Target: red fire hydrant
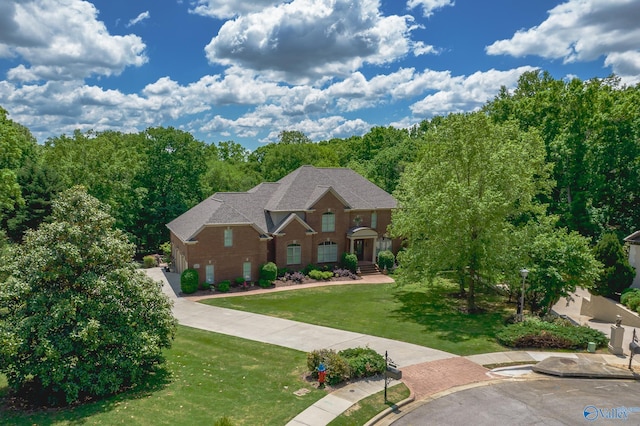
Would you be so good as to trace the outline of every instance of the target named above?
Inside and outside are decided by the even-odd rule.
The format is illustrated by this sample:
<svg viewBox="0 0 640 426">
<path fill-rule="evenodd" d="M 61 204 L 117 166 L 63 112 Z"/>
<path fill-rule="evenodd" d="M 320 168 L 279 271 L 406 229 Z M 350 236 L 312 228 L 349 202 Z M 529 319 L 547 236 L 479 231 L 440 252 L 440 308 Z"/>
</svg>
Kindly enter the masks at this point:
<svg viewBox="0 0 640 426">
<path fill-rule="evenodd" d="M 324 385 L 326 377 L 326 369 L 325 365 L 321 362 L 317 368 L 318 372 L 318 375 L 319 387 L 324 387 Z"/>
</svg>

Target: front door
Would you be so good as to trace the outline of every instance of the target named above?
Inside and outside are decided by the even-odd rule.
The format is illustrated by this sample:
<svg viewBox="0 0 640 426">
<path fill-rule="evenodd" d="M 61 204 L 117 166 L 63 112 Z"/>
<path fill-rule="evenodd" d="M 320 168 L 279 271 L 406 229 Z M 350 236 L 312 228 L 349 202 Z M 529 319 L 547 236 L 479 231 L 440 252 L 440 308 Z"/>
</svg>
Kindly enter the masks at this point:
<svg viewBox="0 0 640 426">
<path fill-rule="evenodd" d="M 354 241 L 354 250 L 357 257 L 358 261 L 363 261 L 364 259 L 364 240 L 362 239 L 358 239 Z"/>
</svg>

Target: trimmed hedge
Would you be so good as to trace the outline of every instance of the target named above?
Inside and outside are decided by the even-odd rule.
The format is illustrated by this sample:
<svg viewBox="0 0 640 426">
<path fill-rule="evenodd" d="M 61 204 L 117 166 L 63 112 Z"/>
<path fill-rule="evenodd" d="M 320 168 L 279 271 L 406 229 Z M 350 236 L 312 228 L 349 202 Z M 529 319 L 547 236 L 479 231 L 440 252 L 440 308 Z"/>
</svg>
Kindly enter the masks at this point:
<svg viewBox="0 0 640 426">
<path fill-rule="evenodd" d="M 270 262 L 263 264 L 260 268 L 260 277 L 259 275 L 260 280 L 267 280 L 271 282 L 275 281 L 277 277 L 278 273 L 278 269 L 275 263 Z"/>
<path fill-rule="evenodd" d="M 345 252 L 342 254 L 341 263 L 341 267 L 350 271 L 354 273 L 356 273 L 357 269 L 358 259 L 357 260 L 357 255 L 352 253 Z"/>
<path fill-rule="evenodd" d="M 190 294 L 194 293 L 198 290 L 199 280 L 199 275 L 197 270 L 190 268 L 182 272 L 180 280 L 180 284 L 182 293 L 186 294 Z"/>
<path fill-rule="evenodd" d="M 497 333 L 496 337 L 499 343 L 508 347 L 523 348 L 546 348 L 569 349 L 586 349 L 589 342 L 595 342 L 597 347 L 605 347 L 608 343 L 608 338 L 604 333 L 586 326 L 576 326 L 565 320 L 558 319 L 551 322 L 544 321 L 538 318 L 527 318 L 522 322 L 507 325 L 501 332 Z"/>
<path fill-rule="evenodd" d="M 382 270 L 386 269 L 391 270 L 395 263 L 395 257 L 391 251 L 387 250 L 378 253 L 378 260 L 377 258 L 378 267 Z"/>
</svg>

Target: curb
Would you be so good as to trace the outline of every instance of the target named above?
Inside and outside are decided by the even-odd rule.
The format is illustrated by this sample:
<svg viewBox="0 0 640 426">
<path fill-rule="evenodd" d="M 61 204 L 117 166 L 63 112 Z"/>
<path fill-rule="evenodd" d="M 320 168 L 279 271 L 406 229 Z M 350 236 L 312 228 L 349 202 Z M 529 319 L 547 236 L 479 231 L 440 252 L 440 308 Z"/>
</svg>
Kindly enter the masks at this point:
<svg viewBox="0 0 640 426">
<path fill-rule="evenodd" d="M 409 404 L 415 401 L 414 391 L 410 388 L 410 393 L 409 397 L 386 409 L 379 413 L 363 425 L 366 426 L 370 426 L 374 425 L 396 410 Z"/>
</svg>

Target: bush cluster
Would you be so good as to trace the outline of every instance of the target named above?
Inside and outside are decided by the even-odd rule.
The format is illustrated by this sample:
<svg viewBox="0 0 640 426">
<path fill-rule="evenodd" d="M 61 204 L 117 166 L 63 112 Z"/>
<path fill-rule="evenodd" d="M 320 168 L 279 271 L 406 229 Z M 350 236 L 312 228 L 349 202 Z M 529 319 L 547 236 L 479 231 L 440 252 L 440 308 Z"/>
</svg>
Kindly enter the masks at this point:
<svg viewBox="0 0 640 426">
<path fill-rule="evenodd" d="M 186 294 L 190 294 L 195 293 L 198 289 L 199 282 L 199 278 L 198 271 L 194 269 L 190 268 L 182 272 L 180 280 L 180 285 L 182 293 Z"/>
<path fill-rule="evenodd" d="M 273 281 L 261 278 L 260 280 L 259 278 L 258 285 L 262 288 L 271 288 L 273 284 Z"/>
<path fill-rule="evenodd" d="M 148 255 L 143 257 L 143 264 L 144 268 L 151 268 L 157 266 L 156 257 L 152 255 Z"/>
<path fill-rule="evenodd" d="M 275 281 L 277 277 L 278 271 L 276 264 L 272 262 L 264 263 L 260 268 L 260 277 L 259 275 L 260 280 L 267 280 L 271 282 Z"/>
<path fill-rule="evenodd" d="M 235 278 L 233 283 L 234 287 L 238 287 L 244 285 L 245 281 L 245 278 L 242 276 L 240 276 Z"/>
<path fill-rule="evenodd" d="M 224 280 L 226 281 L 221 281 L 217 286 L 217 290 L 224 293 L 228 292 L 230 290 L 231 282 L 228 280 Z"/>
<path fill-rule="evenodd" d="M 292 281 L 298 284 L 300 284 L 304 282 L 305 275 L 303 273 L 299 272 L 293 272 L 291 273 L 286 273 L 282 278 L 286 281 Z"/>
<path fill-rule="evenodd" d="M 640 289 L 636 288 L 628 288 L 622 292 L 620 299 L 621 304 L 622 304 L 631 310 L 635 311 L 640 313 Z"/>
<path fill-rule="evenodd" d="M 391 270 L 395 263 L 395 258 L 392 251 L 386 250 L 378 253 L 378 260 L 377 258 L 378 267 L 382 270 L 386 269 Z"/>
<path fill-rule="evenodd" d="M 576 326 L 564 320 L 544 321 L 538 318 L 527 318 L 522 322 L 516 323 L 508 325 L 500 332 L 496 336 L 499 343 L 508 347 L 525 348 L 546 348 L 569 349 L 586 349 L 589 342 L 595 342 L 597 347 L 603 347 L 607 345 L 608 339 L 604 333 L 585 326 Z"/>
<path fill-rule="evenodd" d="M 309 277 L 316 280 L 327 280 L 331 279 L 334 275 L 335 274 L 331 271 L 310 270 L 312 271 L 309 272 Z"/>
<path fill-rule="evenodd" d="M 356 273 L 358 260 L 356 254 L 345 252 L 344 252 L 341 259 L 341 267 L 350 271 L 354 273 Z"/>
<path fill-rule="evenodd" d="M 373 350 L 369 348 L 352 348 L 337 352 L 333 350 L 326 349 L 316 350 L 307 354 L 307 366 L 313 378 L 318 379 L 317 369 L 321 361 L 325 365 L 327 374 L 326 377 L 327 384 L 334 385 L 354 378 L 369 377 L 385 372 L 385 362 L 384 357 Z"/>
<path fill-rule="evenodd" d="M 354 280 L 361 279 L 358 275 L 351 271 L 347 269 L 334 269 L 333 273 L 335 277 L 345 278 L 349 278 Z"/>
</svg>

